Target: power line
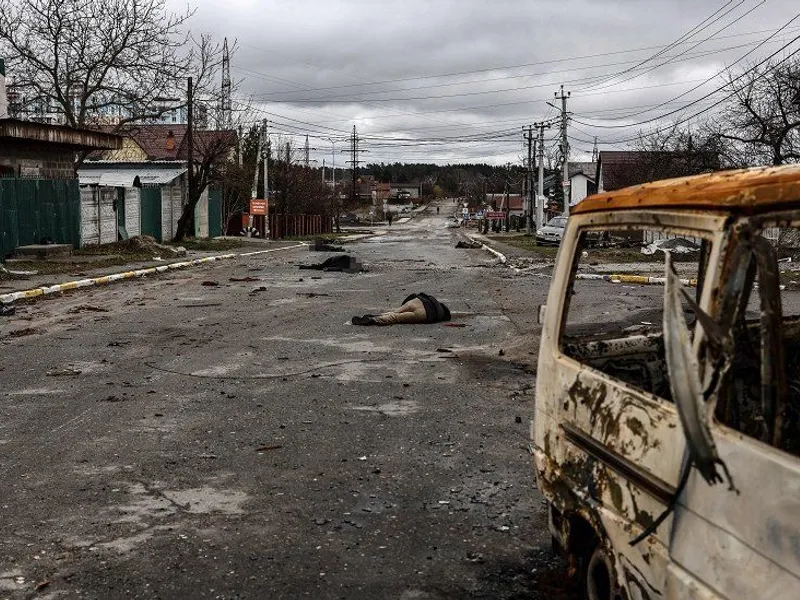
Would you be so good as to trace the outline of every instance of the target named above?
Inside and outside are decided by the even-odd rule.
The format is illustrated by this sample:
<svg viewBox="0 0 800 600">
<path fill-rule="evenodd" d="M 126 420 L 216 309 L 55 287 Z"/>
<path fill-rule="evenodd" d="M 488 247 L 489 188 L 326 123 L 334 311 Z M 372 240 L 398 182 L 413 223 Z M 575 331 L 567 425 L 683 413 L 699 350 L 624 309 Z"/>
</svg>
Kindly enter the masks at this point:
<svg viewBox="0 0 800 600">
<path fill-rule="evenodd" d="M 606 125 L 585 123 L 575 118 L 575 122 L 585 126 L 606 129 L 625 128 L 639 126 L 659 120 L 682 111 L 689 107 L 709 98 L 713 95 L 721 92 L 728 87 L 779 54 L 800 38 L 800 34 L 786 44 L 754 66 L 746 70 L 726 83 L 709 93 L 694 101 L 685 107 L 673 110 L 656 117 L 635 123 L 620 125 Z M 696 86 L 695 88 L 675 98 L 674 100 L 700 87 Z M 790 23 L 800 17 L 799 13 L 788 22 Z M 706 81 L 716 78 L 723 72 L 721 71 Z M 735 62 L 738 62 L 744 58 L 744 56 Z M 708 108 L 700 112 L 699 114 L 708 110 Z M 711 106 L 715 106 L 720 103 L 716 103 Z"/>
</svg>

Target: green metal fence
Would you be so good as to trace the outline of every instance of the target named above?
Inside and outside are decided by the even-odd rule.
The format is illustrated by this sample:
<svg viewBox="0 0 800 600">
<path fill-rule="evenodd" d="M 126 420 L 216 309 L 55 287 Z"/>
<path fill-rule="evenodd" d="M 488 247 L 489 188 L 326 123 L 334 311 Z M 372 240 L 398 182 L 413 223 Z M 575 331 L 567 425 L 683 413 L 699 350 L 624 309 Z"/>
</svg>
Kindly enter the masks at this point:
<svg viewBox="0 0 800 600">
<path fill-rule="evenodd" d="M 218 188 L 209 188 L 208 199 L 208 211 L 209 237 L 214 237 L 223 235 L 222 216 L 222 190 Z"/>
<path fill-rule="evenodd" d="M 0 178 L 0 258 L 10 255 L 18 245 L 39 244 L 44 241 L 69 244 L 76 248 L 80 246 L 80 196 L 78 180 L 57 180 Z"/>
<path fill-rule="evenodd" d="M 141 210 L 140 218 L 141 222 L 141 235 L 150 235 L 160 242 L 162 241 L 162 203 L 161 188 L 147 186 L 141 188 L 140 192 Z"/>
</svg>

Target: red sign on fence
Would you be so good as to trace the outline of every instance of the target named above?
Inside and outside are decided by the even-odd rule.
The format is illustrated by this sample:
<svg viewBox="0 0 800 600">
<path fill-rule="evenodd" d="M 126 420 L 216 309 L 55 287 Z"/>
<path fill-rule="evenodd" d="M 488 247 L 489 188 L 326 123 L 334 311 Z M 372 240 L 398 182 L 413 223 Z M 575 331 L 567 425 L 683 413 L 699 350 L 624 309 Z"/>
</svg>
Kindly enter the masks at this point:
<svg viewBox="0 0 800 600">
<path fill-rule="evenodd" d="M 484 213 L 484 219 L 507 219 L 507 213 L 500 211 L 488 211 Z"/>
<path fill-rule="evenodd" d="M 267 201 L 263 199 L 250 199 L 250 215 L 267 215 Z"/>
</svg>

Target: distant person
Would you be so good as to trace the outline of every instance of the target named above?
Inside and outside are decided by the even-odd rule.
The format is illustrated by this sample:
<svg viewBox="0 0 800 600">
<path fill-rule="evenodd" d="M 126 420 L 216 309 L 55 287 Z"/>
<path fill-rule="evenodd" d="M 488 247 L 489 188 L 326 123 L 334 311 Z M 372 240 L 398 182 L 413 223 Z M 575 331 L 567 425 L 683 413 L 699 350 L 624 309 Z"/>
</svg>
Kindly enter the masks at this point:
<svg viewBox="0 0 800 600">
<path fill-rule="evenodd" d="M 440 208 L 438 205 L 436 209 L 437 215 L 440 213 Z"/>
<path fill-rule="evenodd" d="M 394 213 L 390 212 L 388 214 L 388 223 L 390 227 L 392 224 L 393 218 L 393 214 Z"/>
<path fill-rule="evenodd" d="M 385 326 L 399 324 L 419 324 L 445 322 L 451 320 L 451 314 L 448 307 L 433 297 L 424 293 L 417 293 L 407 297 L 398 309 L 377 315 L 354 316 L 351 321 L 353 325 L 370 325 Z"/>
</svg>

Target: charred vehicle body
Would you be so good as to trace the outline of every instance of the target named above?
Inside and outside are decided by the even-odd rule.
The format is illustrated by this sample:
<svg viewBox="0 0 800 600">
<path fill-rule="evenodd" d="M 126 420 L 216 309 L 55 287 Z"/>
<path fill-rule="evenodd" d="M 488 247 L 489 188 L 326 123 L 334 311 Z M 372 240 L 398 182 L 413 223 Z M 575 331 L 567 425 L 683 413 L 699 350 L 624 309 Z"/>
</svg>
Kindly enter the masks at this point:
<svg viewBox="0 0 800 600">
<path fill-rule="evenodd" d="M 591 196 L 573 208 L 558 255 L 546 306 L 539 311 L 542 328 L 532 439 L 538 485 L 548 501 L 553 543 L 568 556 L 588 597 L 595 599 L 635 599 L 800 598 L 800 270 L 795 271 L 800 255 L 800 165 L 725 172 L 656 182 Z M 649 259 L 655 275 L 619 277 L 598 274 L 585 264 L 590 239 L 598 234 L 639 241 L 641 247 L 665 247 Z M 615 306 L 604 311 L 601 301 L 614 298 Z"/>
</svg>

